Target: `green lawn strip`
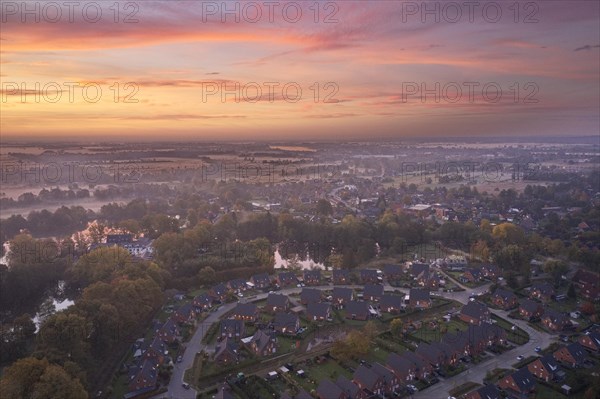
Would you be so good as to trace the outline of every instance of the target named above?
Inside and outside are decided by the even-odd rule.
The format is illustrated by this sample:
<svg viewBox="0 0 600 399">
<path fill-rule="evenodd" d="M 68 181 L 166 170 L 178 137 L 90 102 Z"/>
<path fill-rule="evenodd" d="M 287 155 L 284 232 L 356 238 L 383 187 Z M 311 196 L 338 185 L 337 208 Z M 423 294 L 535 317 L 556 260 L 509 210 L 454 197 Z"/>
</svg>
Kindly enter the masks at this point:
<svg viewBox="0 0 600 399">
<path fill-rule="evenodd" d="M 512 365 L 513 368 L 518 369 L 525 366 L 539 358 L 538 356 L 530 356 Z"/>
<path fill-rule="evenodd" d="M 536 391 L 536 397 L 547 399 L 562 399 L 567 398 L 567 396 L 563 394 L 558 392 L 550 387 L 540 383 L 541 384 L 537 384 Z"/>
<path fill-rule="evenodd" d="M 508 374 L 512 373 L 514 371 L 511 369 L 497 368 L 487 372 L 485 377 L 484 378 L 484 382 L 494 383 L 496 382 Z"/>
<path fill-rule="evenodd" d="M 469 381 L 449 390 L 449 393 L 451 396 L 458 397 L 462 395 L 472 391 L 477 388 L 481 386 L 481 384 Z"/>
<path fill-rule="evenodd" d="M 520 328 L 515 326 L 515 330 L 513 332 L 512 328 L 513 324 L 492 313 L 492 319 L 496 321 L 496 325 L 500 327 L 506 331 L 508 340 L 515 343 L 519 345 L 523 345 L 529 341 L 529 335 L 525 331 Z"/>
</svg>

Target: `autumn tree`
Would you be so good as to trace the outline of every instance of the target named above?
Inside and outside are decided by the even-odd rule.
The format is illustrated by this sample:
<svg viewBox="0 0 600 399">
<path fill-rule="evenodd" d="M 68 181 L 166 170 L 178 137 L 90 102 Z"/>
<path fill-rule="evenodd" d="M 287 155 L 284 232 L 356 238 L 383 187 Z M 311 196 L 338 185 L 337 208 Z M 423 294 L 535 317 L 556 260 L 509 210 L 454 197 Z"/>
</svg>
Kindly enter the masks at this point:
<svg viewBox="0 0 600 399">
<path fill-rule="evenodd" d="M 4 398 L 19 399 L 87 399 L 88 395 L 83 386 L 78 379 L 69 374 L 65 369 L 58 365 L 49 363 L 47 359 L 40 360 L 35 358 L 30 357 L 19 360 L 5 370 L 0 381 L 0 397 Z"/>
<path fill-rule="evenodd" d="M 402 335 L 403 327 L 403 323 L 402 319 L 398 318 L 394 318 L 390 323 L 390 330 L 392 334 L 393 335 L 397 337 Z"/>
</svg>

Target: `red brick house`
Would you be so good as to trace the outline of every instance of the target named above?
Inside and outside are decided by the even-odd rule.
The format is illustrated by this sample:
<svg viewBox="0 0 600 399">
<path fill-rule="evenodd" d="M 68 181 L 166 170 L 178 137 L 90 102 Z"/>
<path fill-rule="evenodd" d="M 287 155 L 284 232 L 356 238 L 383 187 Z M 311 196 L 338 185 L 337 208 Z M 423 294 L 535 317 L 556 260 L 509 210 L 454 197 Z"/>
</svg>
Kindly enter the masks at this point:
<svg viewBox="0 0 600 399">
<path fill-rule="evenodd" d="M 541 303 L 527 299 L 523 299 L 520 303 L 519 308 L 519 314 L 525 319 L 532 320 L 530 319 L 540 318 L 544 312 L 544 309 Z"/>
<path fill-rule="evenodd" d="M 587 359 L 588 355 L 583 346 L 578 343 L 573 343 L 569 345 L 561 348 L 553 353 L 554 358 L 558 361 L 572 368 L 579 367 L 583 366 L 583 365 Z"/>
<path fill-rule="evenodd" d="M 560 313 L 548 308 L 549 309 L 545 309 L 544 315 L 542 316 L 541 321 L 544 326 L 550 330 L 556 332 L 562 331 L 566 326 L 570 324 L 570 322 L 566 315 Z"/>
<path fill-rule="evenodd" d="M 490 318 L 490 312 L 488 308 L 485 304 L 479 302 L 470 302 L 463 306 L 459 315 L 459 318 L 469 324 L 480 325 L 483 323 L 488 322 Z"/>
<path fill-rule="evenodd" d="M 537 282 L 532 285 L 529 296 L 536 299 L 540 300 L 544 302 L 550 302 L 555 295 L 555 291 L 553 286 L 549 283 L 545 283 Z"/>
<path fill-rule="evenodd" d="M 532 362 L 527 365 L 528 370 L 536 377 L 546 382 L 549 382 L 556 379 L 557 373 L 561 371 L 560 367 L 552 355 L 547 355 Z"/>
<path fill-rule="evenodd" d="M 491 298 L 492 303 L 497 306 L 505 310 L 507 310 L 515 307 L 519 304 L 517 296 L 513 292 L 498 288 L 496 289 Z"/>
<path fill-rule="evenodd" d="M 376 395 L 381 395 L 384 393 L 384 389 L 385 383 L 383 377 L 378 374 L 370 368 L 368 368 L 364 365 L 360 365 L 354 373 L 353 378 L 353 382 L 361 389 L 371 392 Z"/>
<path fill-rule="evenodd" d="M 592 331 L 587 334 L 580 337 L 578 341 L 580 344 L 588 350 L 594 352 L 600 352 L 600 331 Z"/>
<path fill-rule="evenodd" d="M 526 395 L 534 391 L 536 386 L 536 382 L 533 376 L 526 367 L 524 367 L 506 377 L 502 378 L 497 384 L 499 388 L 514 392 L 518 394 L 524 394 Z"/>
<path fill-rule="evenodd" d="M 415 308 L 426 309 L 431 307 L 432 303 L 429 290 L 411 289 L 409 295 L 409 303 L 411 307 Z"/>
</svg>

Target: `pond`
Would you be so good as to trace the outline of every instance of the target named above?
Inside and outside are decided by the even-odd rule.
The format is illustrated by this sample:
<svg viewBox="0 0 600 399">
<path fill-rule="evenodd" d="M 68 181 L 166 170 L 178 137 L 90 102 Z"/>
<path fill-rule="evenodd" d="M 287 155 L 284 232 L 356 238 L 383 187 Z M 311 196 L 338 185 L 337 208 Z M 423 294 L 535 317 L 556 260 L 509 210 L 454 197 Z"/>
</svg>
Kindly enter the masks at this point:
<svg viewBox="0 0 600 399">
<path fill-rule="evenodd" d="M 38 331 L 41 324 L 50 316 L 55 313 L 66 309 L 73 305 L 75 301 L 64 297 L 65 281 L 59 281 L 57 288 L 54 293 L 48 296 L 37 309 L 37 312 L 32 319 L 36 326 L 36 332 Z"/>
<path fill-rule="evenodd" d="M 295 268 L 299 268 L 302 270 L 320 269 L 325 270 L 326 268 L 323 263 L 316 262 L 307 255 L 305 259 L 301 259 L 299 255 L 295 255 L 294 257 L 290 259 L 282 257 L 278 248 L 274 253 L 275 262 L 274 269 L 286 269 L 291 267 Z"/>
</svg>

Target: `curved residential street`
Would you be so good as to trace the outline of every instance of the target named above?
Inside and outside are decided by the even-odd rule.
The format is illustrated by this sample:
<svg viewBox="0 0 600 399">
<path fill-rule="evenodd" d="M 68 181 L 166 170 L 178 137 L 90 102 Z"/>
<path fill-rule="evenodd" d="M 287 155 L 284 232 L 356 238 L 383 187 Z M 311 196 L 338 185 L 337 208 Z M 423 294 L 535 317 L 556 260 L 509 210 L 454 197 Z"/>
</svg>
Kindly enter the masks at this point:
<svg viewBox="0 0 600 399">
<path fill-rule="evenodd" d="M 527 332 L 531 338 L 527 344 L 519 346 L 500 355 L 494 356 L 479 363 L 475 368 L 471 368 L 455 376 L 444 379 L 438 383 L 414 395 L 415 398 L 447 398 L 449 390 L 468 381 L 481 383 L 487 372 L 497 368 L 510 368 L 512 364 L 517 363 L 517 355 L 529 356 L 535 354 L 534 348 L 538 346 L 544 348 L 556 340 L 556 336 L 533 329 L 525 321 L 507 318 L 508 312 L 489 308 L 492 313 L 498 315 Z M 182 384 L 185 370 L 191 368 L 196 354 L 206 347 L 201 341 L 213 323 L 218 322 L 219 318 L 234 308 L 238 304 L 234 303 L 222 305 L 216 312 L 212 313 L 202 322 L 198 326 L 193 336 L 188 343 L 181 363 L 175 363 L 172 376 L 167 392 L 156 396 L 156 398 L 173 399 L 195 399 L 197 393 L 192 387 L 185 389 Z M 459 292 L 437 292 L 439 296 L 457 301 L 463 304 L 468 303 L 471 293 L 479 294 L 487 292 L 492 283 L 486 284 L 475 289 L 468 288 L 446 275 L 456 284 L 466 290 Z M 393 287 L 387 283 L 383 285 L 385 291 L 399 290 L 405 293 L 409 292 L 408 288 Z M 289 295 L 295 293 L 299 293 L 302 289 L 294 288 L 281 289 L 278 293 Z M 258 301 L 267 297 L 268 293 L 257 294 L 251 301 Z M 332 289 L 334 285 L 322 285 L 324 286 L 310 287 L 323 290 Z M 363 287 L 355 285 L 346 287 L 358 289 Z"/>
</svg>

